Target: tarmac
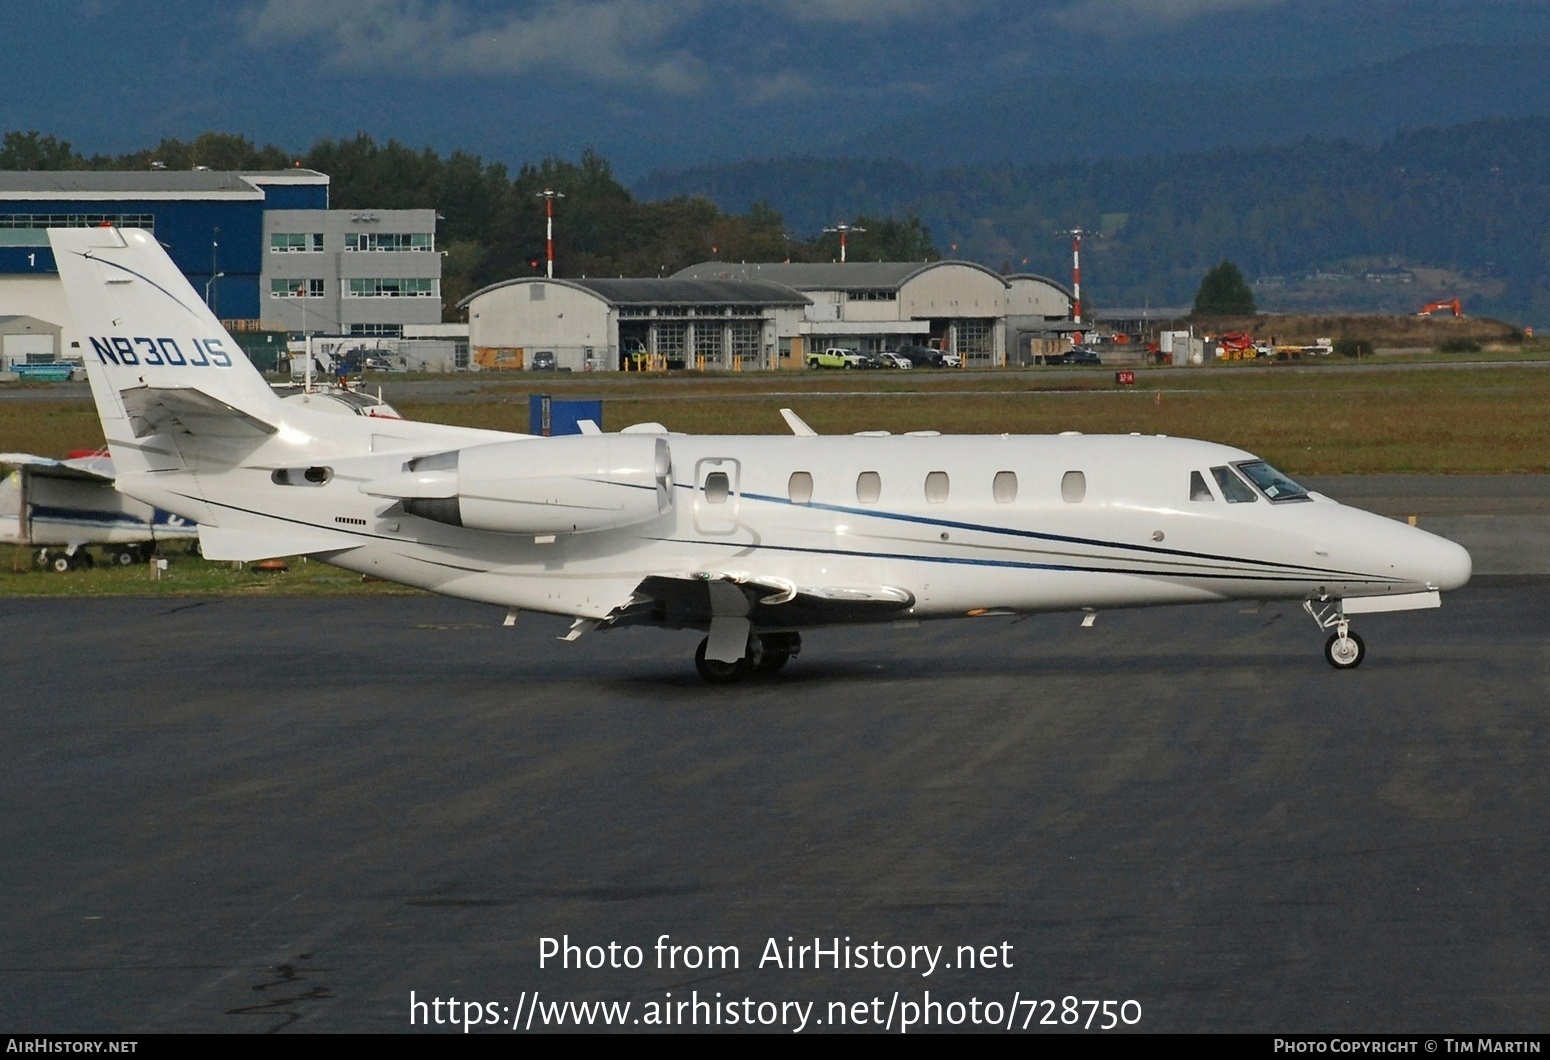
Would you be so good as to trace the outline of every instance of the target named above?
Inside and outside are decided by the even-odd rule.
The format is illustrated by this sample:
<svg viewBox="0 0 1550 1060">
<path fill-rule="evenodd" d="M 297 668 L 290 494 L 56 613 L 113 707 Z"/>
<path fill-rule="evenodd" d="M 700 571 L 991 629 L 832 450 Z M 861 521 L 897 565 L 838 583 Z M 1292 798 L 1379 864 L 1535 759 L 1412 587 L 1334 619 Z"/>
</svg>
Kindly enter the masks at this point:
<svg viewBox="0 0 1550 1060">
<path fill-rule="evenodd" d="M 410 1000 L 474 1002 L 507 1033 L 554 1028 L 550 1001 L 629 1001 L 625 1024 L 681 1001 L 680 1022 L 747 1015 L 790 1033 L 808 1001 L 806 1032 L 932 1018 L 973 1030 L 968 1007 L 1038 1033 L 1065 1030 L 1066 999 L 1129 1002 L 1120 1031 L 1540 1032 L 1550 1021 L 1550 892 L 1545 707 L 1550 684 L 1550 597 L 1541 578 L 1501 576 L 1448 595 L 1441 610 L 1361 617 L 1369 658 L 1355 672 L 1334 672 L 1321 657 L 1323 636 L 1295 605 L 1227 605 L 1104 613 L 1090 630 L 1068 615 L 816 632 L 779 678 L 716 689 L 693 674 L 694 635 L 630 629 L 558 643 L 564 622 L 530 615 L 503 629 L 499 610 L 433 597 L 326 599 L 0 599 L 0 739 L 10 754 L 0 777 L 0 1011 L 9 1032 L 307 1031 L 462 1031 Z M 587 946 L 639 946 L 640 968 L 539 966 L 544 939 L 567 940 L 585 964 Z M 841 945 L 850 967 L 775 966 L 767 958 L 813 942 Z M 657 941 L 737 947 L 736 968 L 689 948 L 658 968 Z M 871 955 L 916 967 L 858 968 Z"/>
</svg>

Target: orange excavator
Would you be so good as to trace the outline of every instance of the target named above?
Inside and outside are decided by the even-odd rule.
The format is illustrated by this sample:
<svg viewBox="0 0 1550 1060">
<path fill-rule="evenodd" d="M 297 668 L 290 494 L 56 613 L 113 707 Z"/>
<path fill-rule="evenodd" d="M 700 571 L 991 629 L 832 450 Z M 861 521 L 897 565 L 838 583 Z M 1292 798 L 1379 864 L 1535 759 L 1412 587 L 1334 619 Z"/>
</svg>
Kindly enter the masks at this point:
<svg viewBox="0 0 1550 1060">
<path fill-rule="evenodd" d="M 1434 313 L 1444 310 L 1451 310 L 1454 317 L 1463 317 L 1462 305 L 1458 297 L 1450 300 L 1441 300 L 1428 303 L 1418 311 L 1417 316 L 1430 316 Z"/>
</svg>

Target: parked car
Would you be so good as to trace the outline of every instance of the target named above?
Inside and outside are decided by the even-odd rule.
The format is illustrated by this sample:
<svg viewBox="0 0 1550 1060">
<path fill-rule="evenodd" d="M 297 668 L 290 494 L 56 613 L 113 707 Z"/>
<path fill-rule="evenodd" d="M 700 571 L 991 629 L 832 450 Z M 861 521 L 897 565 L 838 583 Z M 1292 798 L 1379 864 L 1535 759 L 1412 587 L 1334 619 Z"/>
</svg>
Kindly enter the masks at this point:
<svg viewBox="0 0 1550 1060">
<path fill-rule="evenodd" d="M 886 351 L 879 355 L 884 364 L 884 368 L 909 369 L 913 367 L 912 361 L 898 353 L 890 351 Z"/>
<path fill-rule="evenodd" d="M 896 352 L 896 356 L 906 359 L 913 367 L 921 367 L 930 368 L 943 366 L 943 356 L 941 352 L 924 346 L 910 345 L 902 347 Z"/>
<path fill-rule="evenodd" d="M 1098 365 L 1102 363 L 1100 357 L 1094 352 L 1087 348 L 1078 346 L 1071 349 L 1062 354 L 1047 356 L 1044 362 L 1049 365 Z"/>
<path fill-rule="evenodd" d="M 941 366 L 948 368 L 957 368 L 962 366 L 962 360 L 959 354 L 950 352 L 944 352 L 940 354 Z"/>
<path fill-rule="evenodd" d="M 555 371 L 557 366 L 554 354 L 550 351 L 539 351 L 534 353 L 532 360 L 531 369 L 535 371 Z"/>
</svg>

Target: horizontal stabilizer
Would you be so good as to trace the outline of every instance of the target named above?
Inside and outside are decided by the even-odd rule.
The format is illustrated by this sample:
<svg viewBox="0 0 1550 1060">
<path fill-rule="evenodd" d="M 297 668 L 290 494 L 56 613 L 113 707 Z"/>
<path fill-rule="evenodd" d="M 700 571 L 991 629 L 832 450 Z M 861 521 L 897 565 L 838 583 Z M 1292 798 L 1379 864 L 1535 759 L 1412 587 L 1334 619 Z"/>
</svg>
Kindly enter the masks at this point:
<svg viewBox="0 0 1550 1060">
<path fill-rule="evenodd" d="M 199 528 L 200 552 L 205 559 L 220 561 L 255 561 L 273 558 L 337 551 L 358 547 L 362 542 L 358 538 L 324 529 L 288 526 L 280 531 L 253 530 L 217 527 L 203 524 Z"/>
<path fill-rule="evenodd" d="M 140 438 L 158 434 L 185 434 L 203 438 L 238 439 L 257 439 L 276 433 L 277 427 L 192 387 L 147 387 L 125 389 L 121 395 L 135 437 Z"/>
</svg>

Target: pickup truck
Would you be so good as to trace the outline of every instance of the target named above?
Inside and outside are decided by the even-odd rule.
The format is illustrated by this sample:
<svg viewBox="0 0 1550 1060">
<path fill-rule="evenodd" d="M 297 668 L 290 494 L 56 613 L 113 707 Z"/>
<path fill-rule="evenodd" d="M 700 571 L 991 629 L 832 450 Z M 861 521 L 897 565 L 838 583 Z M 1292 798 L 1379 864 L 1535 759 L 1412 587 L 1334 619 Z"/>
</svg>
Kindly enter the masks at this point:
<svg viewBox="0 0 1550 1060">
<path fill-rule="evenodd" d="M 810 353 L 807 358 L 807 368 L 833 368 L 848 369 L 860 366 L 864 359 L 856 350 L 841 348 L 829 348 L 820 353 Z"/>
</svg>

